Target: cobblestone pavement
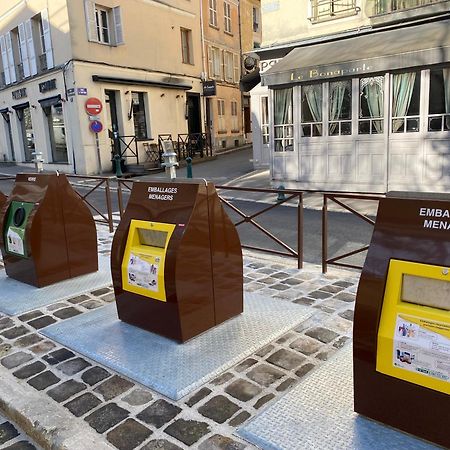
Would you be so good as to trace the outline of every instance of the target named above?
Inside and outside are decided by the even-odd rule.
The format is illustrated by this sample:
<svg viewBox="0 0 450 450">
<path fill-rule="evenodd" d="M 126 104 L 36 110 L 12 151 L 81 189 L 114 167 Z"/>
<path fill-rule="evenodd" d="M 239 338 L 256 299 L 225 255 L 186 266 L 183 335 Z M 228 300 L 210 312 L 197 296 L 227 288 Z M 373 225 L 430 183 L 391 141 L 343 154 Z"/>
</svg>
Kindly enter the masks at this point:
<svg viewBox="0 0 450 450">
<path fill-rule="evenodd" d="M 286 301 L 308 306 L 313 314 L 309 319 L 197 390 L 179 401 L 173 401 L 63 347 L 39 334 L 41 328 L 114 302 L 113 287 L 104 288 L 13 317 L 0 314 L 0 375 L 5 370 L 16 379 L 19 384 L 36 392 L 52 405 L 61 405 L 72 415 L 74 423 L 88 424 L 97 434 L 98 442 L 106 442 L 121 450 L 141 449 L 146 450 L 162 449 L 169 450 L 193 448 L 201 450 L 233 450 L 255 448 L 233 434 L 235 429 L 259 411 L 263 406 L 275 401 L 303 377 L 326 361 L 333 354 L 338 351 L 351 336 L 354 302 L 359 273 L 332 269 L 328 275 L 321 274 L 319 266 L 307 265 L 301 270 L 295 269 L 295 260 L 245 252 L 244 257 L 244 281 L 246 290 L 279 299 L 281 309 Z M 99 252 L 109 253 L 111 238 L 105 227 L 99 226 Z M 10 448 L 34 448 L 30 447 L 5 447 Z"/>
<path fill-rule="evenodd" d="M 24 434 L 17 425 L 0 415 L 0 450 L 38 450 L 42 449 L 30 441 L 29 437 Z"/>
</svg>

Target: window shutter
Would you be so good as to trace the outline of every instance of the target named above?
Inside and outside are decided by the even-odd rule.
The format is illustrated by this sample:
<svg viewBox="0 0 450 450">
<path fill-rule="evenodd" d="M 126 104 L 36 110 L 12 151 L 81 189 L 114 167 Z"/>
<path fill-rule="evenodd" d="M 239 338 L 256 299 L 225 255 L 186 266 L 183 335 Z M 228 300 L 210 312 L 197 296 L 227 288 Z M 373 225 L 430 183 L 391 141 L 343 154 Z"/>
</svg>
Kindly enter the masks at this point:
<svg viewBox="0 0 450 450">
<path fill-rule="evenodd" d="M 41 16 L 43 33 L 44 37 L 45 51 L 47 64 L 47 68 L 49 69 L 54 67 L 54 63 L 52 45 L 50 31 L 50 24 L 48 18 L 48 10 L 46 9 L 41 12 Z"/>
<path fill-rule="evenodd" d="M 240 56 L 235 54 L 233 55 L 234 65 L 234 70 L 233 74 L 234 78 L 234 82 L 237 83 L 239 82 L 240 72 L 239 68 Z"/>
<path fill-rule="evenodd" d="M 23 73 L 25 78 L 30 76 L 30 69 L 28 53 L 27 46 L 27 42 L 25 32 L 25 24 L 21 23 L 18 27 L 19 43 L 20 47 L 21 61 L 23 68 Z"/>
<path fill-rule="evenodd" d="M 121 8 L 119 5 L 118 7 L 114 7 L 112 10 L 113 14 L 113 18 L 115 30 L 115 43 L 116 45 L 120 45 L 124 44 L 123 32 L 122 19 L 121 12 Z"/>
<path fill-rule="evenodd" d="M 33 38 L 32 25 L 31 18 L 25 22 L 25 33 L 27 45 L 29 62 L 30 72 L 31 76 L 37 74 L 37 64 L 34 43 Z"/>
<path fill-rule="evenodd" d="M 8 85 L 11 83 L 9 71 L 9 65 L 7 53 L 6 49 L 5 36 L 1 35 L 3 36 L 0 36 L 0 48 L 5 79 L 5 83 Z"/>
<path fill-rule="evenodd" d="M 95 3 L 90 0 L 85 0 L 84 4 L 85 6 L 86 26 L 87 28 L 88 40 L 94 42 L 98 42 L 97 28 L 95 16 Z"/>
<path fill-rule="evenodd" d="M 14 60 L 13 49 L 12 44 L 11 33 L 9 32 L 5 34 L 6 48 L 8 62 L 9 74 L 11 83 L 13 83 L 17 81 L 16 74 Z"/>
<path fill-rule="evenodd" d="M 207 48 L 208 60 L 209 76 L 211 79 L 214 75 L 213 64 L 212 52 L 212 49 L 209 45 Z"/>
</svg>

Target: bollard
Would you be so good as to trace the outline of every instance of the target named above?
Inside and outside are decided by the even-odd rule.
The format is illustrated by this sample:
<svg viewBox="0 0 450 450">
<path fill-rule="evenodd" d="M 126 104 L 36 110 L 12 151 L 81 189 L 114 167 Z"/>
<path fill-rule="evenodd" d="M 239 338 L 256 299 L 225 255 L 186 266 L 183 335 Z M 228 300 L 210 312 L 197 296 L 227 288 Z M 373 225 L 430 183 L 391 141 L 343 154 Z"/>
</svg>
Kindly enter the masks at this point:
<svg viewBox="0 0 450 450">
<path fill-rule="evenodd" d="M 115 162 L 115 167 L 116 177 L 118 178 L 123 176 L 122 170 L 121 167 L 121 158 L 120 154 L 115 154 L 113 158 Z"/>
<path fill-rule="evenodd" d="M 187 157 L 186 160 L 185 159 L 187 166 L 186 164 L 187 174 L 187 178 L 193 178 L 192 169 L 192 159 L 191 157 Z"/>
<path fill-rule="evenodd" d="M 276 201 L 279 202 L 284 201 L 286 198 L 285 193 L 280 191 L 278 193 Z M 284 185 L 279 185 L 277 189 L 282 190 L 284 190 L 285 189 Z"/>
<path fill-rule="evenodd" d="M 42 156 L 42 152 L 38 152 L 36 151 L 31 153 L 36 157 L 32 160 L 35 165 L 36 171 L 39 173 L 43 172 L 43 164 L 44 160 Z"/>
<path fill-rule="evenodd" d="M 164 162 L 160 165 L 165 168 L 166 173 L 170 178 L 172 180 L 176 179 L 176 167 L 178 167 L 177 157 L 176 153 L 172 150 L 173 151 L 164 152 L 162 155 Z"/>
</svg>

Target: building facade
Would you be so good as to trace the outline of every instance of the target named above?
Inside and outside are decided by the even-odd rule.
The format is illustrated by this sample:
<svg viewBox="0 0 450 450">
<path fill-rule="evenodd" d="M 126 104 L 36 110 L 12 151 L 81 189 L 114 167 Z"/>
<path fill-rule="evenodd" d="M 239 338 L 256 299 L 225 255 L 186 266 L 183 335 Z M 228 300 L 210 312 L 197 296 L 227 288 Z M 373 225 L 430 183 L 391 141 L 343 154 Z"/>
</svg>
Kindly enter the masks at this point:
<svg viewBox="0 0 450 450">
<path fill-rule="evenodd" d="M 148 155 L 149 144 L 158 143 L 158 135 L 202 132 L 202 84 L 203 58 L 200 22 L 200 1 L 173 0 L 165 2 L 137 0 L 102 0 L 98 2 L 87 0 L 11 0 L 0 4 L 0 70 L 2 74 L 0 94 L 0 156 L 2 160 L 26 164 L 32 161 L 35 152 L 43 153 L 44 169 L 91 174 L 111 169 L 111 136 L 136 137 L 139 160 L 143 163 Z M 88 97 L 100 100 L 102 110 L 85 108 Z M 91 125 L 95 120 L 103 125 L 102 131 Z"/>
<path fill-rule="evenodd" d="M 270 167 L 273 179 L 287 186 L 306 189 L 341 190 L 364 192 L 385 192 L 389 190 L 449 191 L 450 184 L 450 1 L 435 0 L 311 0 L 278 2 L 262 0 L 263 42 L 259 52 L 262 83 L 252 90 L 253 133 L 255 167 Z"/>
</svg>

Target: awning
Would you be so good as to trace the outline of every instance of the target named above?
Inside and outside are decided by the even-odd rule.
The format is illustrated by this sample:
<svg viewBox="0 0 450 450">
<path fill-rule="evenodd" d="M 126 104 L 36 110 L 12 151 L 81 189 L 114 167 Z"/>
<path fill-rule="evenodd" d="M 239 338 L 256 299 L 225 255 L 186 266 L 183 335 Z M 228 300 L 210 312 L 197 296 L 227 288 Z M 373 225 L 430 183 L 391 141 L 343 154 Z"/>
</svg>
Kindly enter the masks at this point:
<svg viewBox="0 0 450 450">
<path fill-rule="evenodd" d="M 50 97 L 45 99 L 38 100 L 42 108 L 47 108 L 57 104 L 61 102 L 61 95 L 57 95 L 57 96 Z"/>
<path fill-rule="evenodd" d="M 17 111 L 17 110 L 21 110 L 29 107 L 30 106 L 29 102 L 24 102 L 26 103 L 16 104 L 18 105 L 13 105 L 12 108 Z"/>
<path fill-rule="evenodd" d="M 95 82 L 112 83 L 116 84 L 131 85 L 138 85 L 158 87 L 173 89 L 177 89 L 188 90 L 192 89 L 192 85 L 187 84 L 180 79 L 174 78 L 167 78 L 167 81 L 156 81 L 137 79 L 127 79 L 114 77 L 110 77 L 97 75 L 93 75 L 91 79 Z"/>
<path fill-rule="evenodd" d="M 450 19 L 423 24 L 369 33 L 359 36 L 332 42 L 318 44 L 294 49 L 279 62 L 266 72 L 261 75 L 262 85 L 268 86 L 284 85 L 350 76 L 360 76 L 366 74 L 419 67 L 424 67 L 435 64 L 446 63 L 450 61 Z"/>
</svg>

